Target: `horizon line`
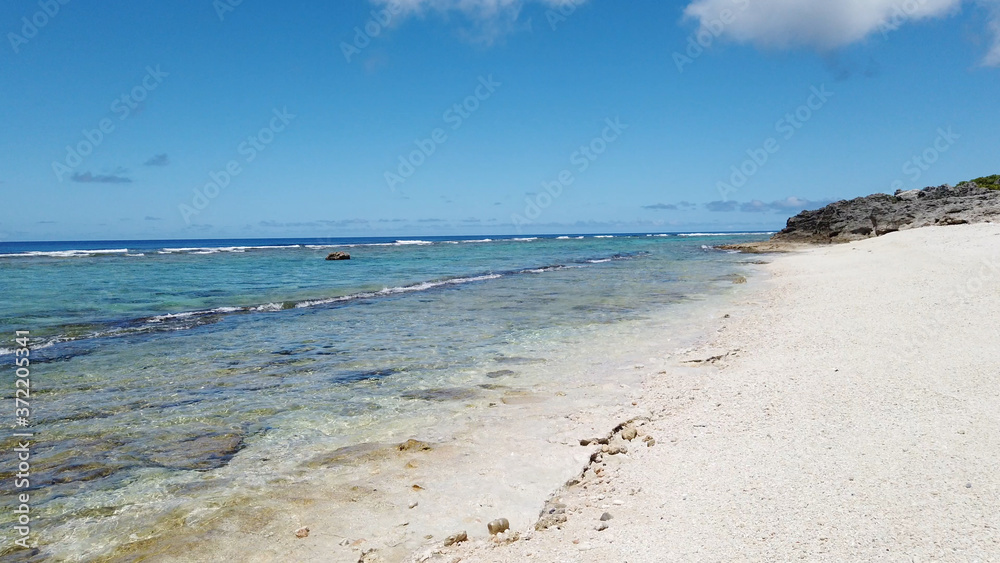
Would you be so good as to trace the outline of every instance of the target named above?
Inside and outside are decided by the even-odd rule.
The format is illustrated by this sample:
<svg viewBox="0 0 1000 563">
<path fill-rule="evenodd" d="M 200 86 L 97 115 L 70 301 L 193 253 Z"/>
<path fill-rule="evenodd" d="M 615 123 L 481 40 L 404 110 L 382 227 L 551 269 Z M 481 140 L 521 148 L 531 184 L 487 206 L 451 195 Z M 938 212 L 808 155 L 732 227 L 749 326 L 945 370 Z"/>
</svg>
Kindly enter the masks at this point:
<svg viewBox="0 0 1000 563">
<path fill-rule="evenodd" d="M 245 237 L 180 238 L 116 239 L 109 238 L 101 239 L 34 240 L 12 240 L 0 241 L 0 245 L 18 243 L 66 243 L 83 242 L 87 243 L 102 242 L 155 242 L 194 241 L 274 240 L 321 239 L 356 239 L 360 238 L 406 240 L 414 240 L 420 237 L 444 239 L 452 239 L 465 237 L 540 238 L 553 238 L 561 236 L 607 236 L 611 235 L 628 236 L 661 234 L 666 235 L 716 234 L 721 235 L 756 234 L 775 234 L 778 230 L 758 230 L 746 229 L 735 231 L 709 230 L 703 229 L 688 231 L 649 231 L 609 232 L 568 232 L 537 234 L 492 234 L 440 235 L 395 235 L 373 236 L 298 236 L 264 237 L 257 236 Z"/>
</svg>

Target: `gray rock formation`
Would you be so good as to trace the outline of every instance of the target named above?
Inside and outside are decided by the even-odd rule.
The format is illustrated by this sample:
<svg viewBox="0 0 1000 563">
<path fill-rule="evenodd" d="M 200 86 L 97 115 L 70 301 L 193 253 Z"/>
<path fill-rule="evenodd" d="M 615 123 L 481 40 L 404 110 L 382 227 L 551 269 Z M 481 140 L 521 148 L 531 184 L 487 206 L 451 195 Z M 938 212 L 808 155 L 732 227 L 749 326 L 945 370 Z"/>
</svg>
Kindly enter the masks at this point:
<svg viewBox="0 0 1000 563">
<path fill-rule="evenodd" d="M 325 260 L 350 260 L 350 254 L 346 252 L 338 251 L 336 252 L 329 253 Z"/>
<path fill-rule="evenodd" d="M 876 194 L 850 200 L 841 200 L 814 211 L 804 211 L 788 220 L 786 228 L 773 236 L 771 241 L 789 243 L 841 243 L 883 235 L 894 231 L 927 226 L 1000 221 L 1000 190 L 983 188 L 972 182 L 966 182 L 954 187 L 946 185 L 919 190 L 899 191 L 894 195 Z"/>
</svg>

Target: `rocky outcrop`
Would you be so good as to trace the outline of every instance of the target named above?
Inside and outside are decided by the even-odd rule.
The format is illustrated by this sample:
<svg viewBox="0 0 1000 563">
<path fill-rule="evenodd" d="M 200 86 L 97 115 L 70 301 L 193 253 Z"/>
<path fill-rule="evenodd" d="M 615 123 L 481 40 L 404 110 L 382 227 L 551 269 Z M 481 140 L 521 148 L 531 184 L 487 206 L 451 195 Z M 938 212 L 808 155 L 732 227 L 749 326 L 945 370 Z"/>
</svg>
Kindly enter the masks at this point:
<svg viewBox="0 0 1000 563">
<path fill-rule="evenodd" d="M 325 260 L 348 260 L 351 258 L 349 253 L 340 251 L 336 252 L 329 253 Z"/>
<path fill-rule="evenodd" d="M 841 243 L 883 235 L 894 231 L 927 226 L 1000 221 L 1000 190 L 983 188 L 972 182 L 966 182 L 954 187 L 946 185 L 919 190 L 897 191 L 895 195 L 879 194 L 836 202 L 817 210 L 802 212 L 788 220 L 785 228 L 771 238 L 772 242 L 793 243 Z"/>
</svg>

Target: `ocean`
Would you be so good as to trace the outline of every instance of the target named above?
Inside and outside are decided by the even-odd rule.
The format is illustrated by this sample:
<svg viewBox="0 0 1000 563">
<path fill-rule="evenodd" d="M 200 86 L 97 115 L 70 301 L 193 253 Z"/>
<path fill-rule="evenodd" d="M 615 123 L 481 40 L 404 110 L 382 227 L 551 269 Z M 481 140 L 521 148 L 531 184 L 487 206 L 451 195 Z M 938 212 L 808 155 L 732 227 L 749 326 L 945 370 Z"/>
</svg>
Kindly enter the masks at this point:
<svg viewBox="0 0 1000 563">
<path fill-rule="evenodd" d="M 318 457 L 362 444 L 404 439 L 474 403 L 492 401 L 511 380 L 523 387 L 564 376 L 543 367 L 563 359 L 601 355 L 599 343 L 611 339 L 621 327 L 726 293 L 746 267 L 747 256 L 714 250 L 711 245 L 765 239 L 766 233 L 629 234 L 564 236 L 138 241 L 0 243 L 0 335 L 0 364 L 4 366 L 11 432 L 32 432 L 30 488 L 32 516 L 40 539 L 37 551 L 12 550 L 16 513 L 0 511 L 4 554 L 22 560 L 85 560 L 107 556 L 126 543 L 153 538 L 166 527 L 193 519 L 232 498 L 298 475 Z M 30 331 L 31 387 L 29 425 L 14 427 L 15 331 Z M 0 453 L 0 487 L 5 498 L 15 498 L 16 437 L 8 436 Z M 326 254 L 338 250 L 352 253 L 349 261 L 326 261 Z"/>
</svg>

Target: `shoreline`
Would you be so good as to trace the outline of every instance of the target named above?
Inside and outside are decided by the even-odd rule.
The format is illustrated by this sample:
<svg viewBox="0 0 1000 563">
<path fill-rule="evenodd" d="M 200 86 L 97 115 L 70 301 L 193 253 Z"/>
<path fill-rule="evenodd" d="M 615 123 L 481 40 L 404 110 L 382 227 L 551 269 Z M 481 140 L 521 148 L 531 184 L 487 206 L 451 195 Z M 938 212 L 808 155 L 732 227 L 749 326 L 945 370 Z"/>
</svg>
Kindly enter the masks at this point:
<svg viewBox="0 0 1000 563">
<path fill-rule="evenodd" d="M 655 415 L 635 423 L 639 436 L 624 441 L 619 428 L 611 443 L 628 445 L 627 455 L 596 455 L 577 481 L 553 491 L 545 506 L 558 522 L 542 531 L 524 525 L 503 536 L 415 553 L 408 561 L 574 561 L 813 560 L 836 561 L 933 559 L 986 561 L 1000 553 L 1000 484 L 994 465 L 1000 450 L 1000 381 L 996 347 L 1000 334 L 995 322 L 1000 308 L 1000 224 L 977 224 L 909 230 L 849 244 L 820 246 L 776 257 L 765 279 L 751 277 L 751 292 L 732 310 L 717 338 L 708 346 L 677 360 L 670 370 L 645 379 L 640 403 Z M 643 434 L 654 437 L 656 447 L 640 447 Z M 601 446 L 580 448 L 594 455 Z"/>
<path fill-rule="evenodd" d="M 289 480 L 235 498 L 217 499 L 212 509 L 170 521 L 151 538 L 134 540 L 113 552 L 107 559 L 122 562 L 150 556 L 160 561 L 192 560 L 189 553 L 198 553 L 196 560 L 216 560 L 237 556 L 254 562 L 285 558 L 303 561 L 400 561 L 411 554 L 438 547 L 449 535 L 465 530 L 471 539 L 487 539 L 486 522 L 506 517 L 513 526 L 532 526 L 549 491 L 577 475 L 591 455 L 578 445 L 580 434 L 597 435 L 621 421 L 649 414 L 633 403 L 641 393 L 642 380 L 666 346 L 689 348 L 707 338 L 706 319 L 743 289 L 733 281 L 743 277 L 734 272 L 710 282 L 717 287 L 682 303 L 647 312 L 642 318 L 609 325 L 596 324 L 569 340 L 543 340 L 510 358 L 525 362 L 508 365 L 521 375 L 497 377 L 480 396 L 461 401 L 445 418 L 419 425 L 420 429 L 379 436 L 370 443 L 343 448 L 318 457 Z M 252 459 L 237 459 L 219 477 L 225 479 L 228 472 L 255 471 Z M 735 262 L 731 271 L 747 273 L 757 261 Z M 307 537 L 296 537 L 295 531 L 309 527 Z M 585 347 L 593 349 L 582 356 L 575 351 Z M 530 361 L 536 357 L 548 358 L 542 363 Z"/>
</svg>

